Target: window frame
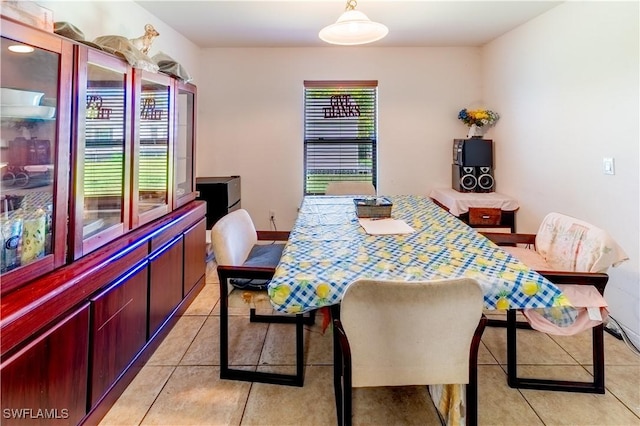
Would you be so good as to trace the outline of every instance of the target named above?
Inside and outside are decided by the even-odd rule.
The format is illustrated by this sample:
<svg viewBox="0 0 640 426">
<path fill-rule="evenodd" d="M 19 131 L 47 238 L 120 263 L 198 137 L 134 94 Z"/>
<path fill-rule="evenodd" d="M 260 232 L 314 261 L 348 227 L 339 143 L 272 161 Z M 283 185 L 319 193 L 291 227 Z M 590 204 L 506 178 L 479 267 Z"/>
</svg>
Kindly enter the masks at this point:
<svg viewBox="0 0 640 426">
<path fill-rule="evenodd" d="M 303 190 L 304 195 L 324 195 L 327 183 L 334 181 L 357 181 L 370 182 L 377 188 L 378 160 L 377 156 L 378 136 L 378 80 L 327 80 L 313 81 L 305 80 L 303 98 L 304 107 Z M 329 166 L 326 174 L 334 177 L 319 178 L 316 186 L 310 188 L 309 163 L 314 160 Z M 323 91 L 331 96 L 316 102 L 308 102 L 313 94 L 324 94 Z M 335 123 L 326 123 L 318 121 L 319 118 L 326 119 L 337 119 L 342 121 Z M 350 156 L 348 152 L 354 150 L 353 146 L 357 147 L 357 156 Z M 339 170 L 350 170 L 350 173 L 331 173 Z M 326 148 L 334 143 L 337 149 L 332 152 L 331 148 Z M 342 95 L 335 103 L 331 100 L 337 95 Z M 316 156 L 310 155 L 310 150 L 315 150 Z M 342 136 L 343 132 L 351 135 Z M 328 154 L 323 157 L 322 151 Z M 348 92 L 352 90 L 360 93 Z M 354 119 L 359 121 L 354 124 Z M 324 185 L 323 189 L 317 188 Z"/>
</svg>

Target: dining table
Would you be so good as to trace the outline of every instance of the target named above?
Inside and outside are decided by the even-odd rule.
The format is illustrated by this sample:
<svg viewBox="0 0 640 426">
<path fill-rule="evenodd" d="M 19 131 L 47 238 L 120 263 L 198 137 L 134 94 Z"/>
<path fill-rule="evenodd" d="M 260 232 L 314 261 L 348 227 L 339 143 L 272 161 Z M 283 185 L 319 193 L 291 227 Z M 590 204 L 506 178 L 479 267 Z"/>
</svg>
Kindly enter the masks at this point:
<svg viewBox="0 0 640 426">
<path fill-rule="evenodd" d="M 392 204 L 390 218 L 361 219 L 357 215 L 356 199 L 365 197 L 341 196 L 308 196 L 304 198 L 273 278 L 268 285 L 269 298 L 274 309 L 282 313 L 296 314 L 338 305 L 348 285 L 360 278 L 417 281 L 462 277 L 474 278 L 482 287 L 486 311 L 554 307 L 558 309 L 554 321 L 560 325 L 573 322 L 571 305 L 558 287 L 432 201 L 427 195 L 396 195 L 383 197 Z M 441 387 L 430 387 L 432 398 L 448 424 L 464 424 L 465 413 L 460 410 L 464 397 L 461 384 Z"/>
</svg>

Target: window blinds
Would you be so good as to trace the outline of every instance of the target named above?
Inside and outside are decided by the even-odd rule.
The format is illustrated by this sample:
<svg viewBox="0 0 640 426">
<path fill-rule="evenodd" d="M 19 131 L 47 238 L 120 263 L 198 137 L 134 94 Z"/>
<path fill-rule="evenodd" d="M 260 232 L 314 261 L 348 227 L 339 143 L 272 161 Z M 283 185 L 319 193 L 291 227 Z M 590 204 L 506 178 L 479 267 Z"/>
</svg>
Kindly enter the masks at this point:
<svg viewBox="0 0 640 426">
<path fill-rule="evenodd" d="M 304 150 L 305 194 L 324 194 L 328 183 L 332 181 L 359 181 L 370 182 L 376 187 L 376 169 L 377 157 L 376 153 L 377 131 L 377 81 L 304 81 L 305 120 L 304 129 Z"/>
</svg>

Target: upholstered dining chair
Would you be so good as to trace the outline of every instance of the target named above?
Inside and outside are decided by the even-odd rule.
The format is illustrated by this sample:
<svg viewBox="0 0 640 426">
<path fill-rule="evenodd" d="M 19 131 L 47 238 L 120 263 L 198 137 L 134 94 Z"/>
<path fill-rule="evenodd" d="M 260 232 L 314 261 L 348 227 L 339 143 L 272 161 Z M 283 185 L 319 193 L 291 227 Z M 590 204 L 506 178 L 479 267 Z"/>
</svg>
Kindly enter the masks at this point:
<svg viewBox="0 0 640 426">
<path fill-rule="evenodd" d="M 484 233 L 488 238 L 531 268 L 537 271 L 559 287 L 573 306 L 566 308 L 528 309 L 522 311 L 527 321 L 516 321 L 516 312 L 510 309 L 507 314 L 507 334 L 508 382 L 511 387 L 533 389 L 605 394 L 604 335 L 604 323 L 608 314 L 606 301 L 603 296 L 608 279 L 607 271 L 609 267 L 616 266 L 628 259 L 621 247 L 603 230 L 589 223 L 560 213 L 551 212 L 543 220 L 536 234 L 510 234 Z M 592 328 L 593 370 L 593 381 L 587 382 L 545 379 L 523 378 L 517 376 L 517 328 L 528 328 L 554 335 L 573 335 Z M 559 316 L 561 309 L 571 313 L 574 322 L 563 326 L 557 325 L 553 319 Z"/>
<path fill-rule="evenodd" d="M 376 189 L 371 182 L 353 181 L 335 181 L 328 184 L 324 195 L 356 195 L 375 196 L 377 193 Z"/>
<path fill-rule="evenodd" d="M 392 281 L 361 279 L 354 282 L 347 287 L 339 308 L 334 310 L 333 325 L 339 344 L 334 346 L 334 381 L 338 425 L 352 425 L 352 388 L 444 384 L 466 384 L 466 424 L 477 424 L 477 352 L 487 319 L 483 314 L 483 293 L 477 281 L 468 278 L 427 281 Z"/>
<path fill-rule="evenodd" d="M 287 241 L 288 231 L 257 231 L 247 211 L 242 208 L 226 215 L 216 222 L 211 231 L 211 243 L 216 262 L 220 285 L 220 378 L 228 379 L 298 386 L 303 386 L 304 348 L 303 325 L 314 322 L 313 312 L 308 318 L 300 314 L 293 316 L 270 314 L 257 314 L 255 306 L 259 304 L 270 306 L 266 289 L 269 281 L 273 276 L 284 246 L 280 241 Z M 229 363 L 229 314 L 230 300 L 240 300 L 241 304 L 250 303 L 250 322 L 295 323 L 296 361 L 296 374 L 286 374 L 252 371 L 230 368 Z M 258 241 L 271 241 L 271 244 L 259 244 Z M 234 293 L 240 293 L 240 297 L 236 298 Z"/>
</svg>

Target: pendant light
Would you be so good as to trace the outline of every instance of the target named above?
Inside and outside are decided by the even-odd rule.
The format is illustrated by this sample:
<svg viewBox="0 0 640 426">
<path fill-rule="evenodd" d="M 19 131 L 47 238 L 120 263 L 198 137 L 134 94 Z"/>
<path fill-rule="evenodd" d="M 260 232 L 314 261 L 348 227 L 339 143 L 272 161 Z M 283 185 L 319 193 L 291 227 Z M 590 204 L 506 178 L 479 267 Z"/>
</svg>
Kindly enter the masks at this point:
<svg viewBox="0 0 640 426">
<path fill-rule="evenodd" d="M 319 38 L 328 43 L 340 45 L 357 45 L 370 43 L 384 38 L 388 33 L 388 28 L 381 23 L 373 22 L 362 12 L 355 10 L 357 4 L 357 0 L 348 0 L 346 4 L 345 10 L 335 23 L 324 28 L 319 33 Z"/>
</svg>

